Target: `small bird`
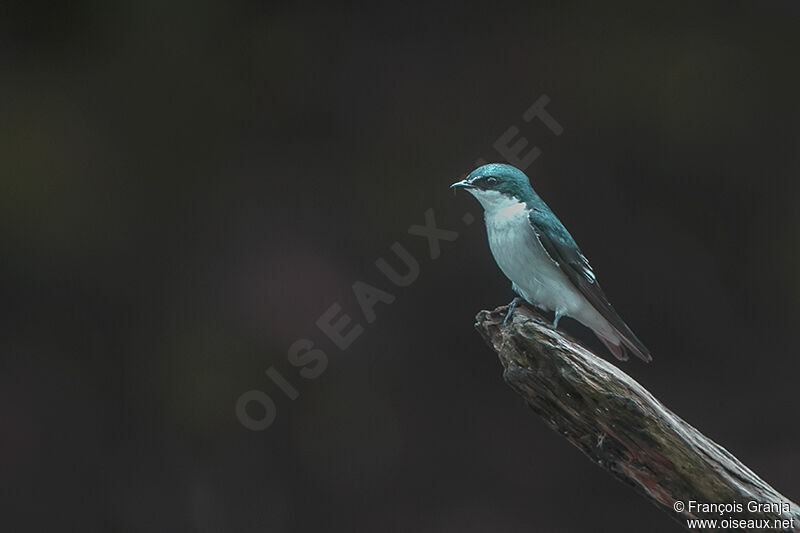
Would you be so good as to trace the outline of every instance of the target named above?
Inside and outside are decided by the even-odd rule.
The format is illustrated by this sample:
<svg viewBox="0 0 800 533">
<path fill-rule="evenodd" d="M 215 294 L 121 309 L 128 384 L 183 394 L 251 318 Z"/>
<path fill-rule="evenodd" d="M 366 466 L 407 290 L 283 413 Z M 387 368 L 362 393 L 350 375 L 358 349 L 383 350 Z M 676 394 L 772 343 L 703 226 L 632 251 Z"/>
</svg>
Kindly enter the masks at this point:
<svg viewBox="0 0 800 533">
<path fill-rule="evenodd" d="M 515 308 L 523 300 L 543 310 L 554 312 L 553 328 L 557 328 L 561 316 L 569 316 L 591 329 L 617 359 L 628 360 L 628 350 L 646 362 L 653 360 L 649 351 L 615 311 L 601 288 L 589 263 L 568 231 L 532 187 L 526 174 L 511 165 L 495 163 L 481 166 L 472 172 L 463 180 L 453 184 L 450 188 L 463 188 L 472 194 L 483 206 L 490 249 L 499 267 L 512 283 L 512 288 L 517 295 L 509 306 L 506 322 Z"/>
</svg>

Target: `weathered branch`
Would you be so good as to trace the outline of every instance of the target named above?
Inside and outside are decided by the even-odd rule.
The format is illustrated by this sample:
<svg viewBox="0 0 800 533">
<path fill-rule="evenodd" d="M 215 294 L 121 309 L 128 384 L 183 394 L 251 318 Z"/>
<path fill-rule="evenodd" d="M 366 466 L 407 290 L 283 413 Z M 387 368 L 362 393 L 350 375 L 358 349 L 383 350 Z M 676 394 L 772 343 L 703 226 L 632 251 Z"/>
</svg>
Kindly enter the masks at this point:
<svg viewBox="0 0 800 533">
<path fill-rule="evenodd" d="M 770 522 L 737 523 L 733 529 L 800 531 L 800 507 L 776 491 L 728 452 L 666 408 L 643 387 L 618 368 L 547 325 L 543 319 L 527 308 L 517 308 L 507 326 L 502 324 L 508 307 L 503 306 L 492 312 L 482 311 L 476 317 L 476 328 L 497 353 L 504 368 L 504 379 L 548 424 L 581 450 L 595 463 L 638 491 L 687 527 L 687 518 L 717 519 L 717 529 L 726 529 L 724 519 L 764 521 Z M 732 504 L 722 510 L 690 506 L 690 502 L 701 504 Z"/>
</svg>

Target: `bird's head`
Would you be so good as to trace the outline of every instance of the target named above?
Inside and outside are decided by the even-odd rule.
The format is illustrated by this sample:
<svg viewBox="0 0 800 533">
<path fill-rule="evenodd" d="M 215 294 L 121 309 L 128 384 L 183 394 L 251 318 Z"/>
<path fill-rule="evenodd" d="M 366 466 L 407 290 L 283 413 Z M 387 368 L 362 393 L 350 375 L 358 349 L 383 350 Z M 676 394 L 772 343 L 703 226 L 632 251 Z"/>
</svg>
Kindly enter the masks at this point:
<svg viewBox="0 0 800 533">
<path fill-rule="evenodd" d="M 480 167 L 471 172 L 464 180 L 454 183 L 451 188 L 462 188 L 468 190 L 483 206 L 485 210 L 490 211 L 512 205 L 529 201 L 535 194 L 530 184 L 529 178 L 521 170 L 508 164 L 492 163 Z"/>
</svg>

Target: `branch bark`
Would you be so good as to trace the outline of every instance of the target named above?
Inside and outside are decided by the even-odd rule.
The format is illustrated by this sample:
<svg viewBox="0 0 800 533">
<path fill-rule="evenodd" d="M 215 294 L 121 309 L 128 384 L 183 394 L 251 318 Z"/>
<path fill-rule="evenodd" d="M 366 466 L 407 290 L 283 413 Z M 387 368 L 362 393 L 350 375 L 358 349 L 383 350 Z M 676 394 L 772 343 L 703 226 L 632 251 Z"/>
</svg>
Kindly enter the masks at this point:
<svg viewBox="0 0 800 533">
<path fill-rule="evenodd" d="M 717 519 L 717 529 L 748 529 L 788 531 L 800 531 L 800 507 L 771 487 L 732 455 L 665 407 L 643 387 L 624 372 L 549 326 L 541 316 L 523 306 L 516 309 L 506 327 L 502 324 L 508 308 L 504 306 L 491 311 L 481 311 L 476 318 L 476 328 L 498 355 L 504 368 L 504 379 L 549 426 L 561 434 L 599 466 L 635 489 L 687 528 L 687 519 Z M 732 504 L 721 511 L 690 506 L 691 501 L 701 504 Z M 725 518 L 750 522 L 724 525 Z"/>
</svg>

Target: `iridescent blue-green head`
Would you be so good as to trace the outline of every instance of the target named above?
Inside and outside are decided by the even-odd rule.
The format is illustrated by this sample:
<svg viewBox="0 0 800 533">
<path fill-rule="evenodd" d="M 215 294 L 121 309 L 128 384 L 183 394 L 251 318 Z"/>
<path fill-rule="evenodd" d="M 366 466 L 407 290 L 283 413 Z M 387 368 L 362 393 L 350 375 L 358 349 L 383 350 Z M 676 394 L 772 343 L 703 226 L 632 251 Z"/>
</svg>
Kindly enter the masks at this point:
<svg viewBox="0 0 800 533">
<path fill-rule="evenodd" d="M 480 167 L 471 172 L 464 180 L 453 184 L 450 188 L 463 188 L 469 191 L 483 206 L 485 210 L 490 211 L 510 205 L 521 203 L 525 204 L 534 201 L 537 197 L 526 174 L 514 166 L 500 163 L 492 163 Z"/>
</svg>

